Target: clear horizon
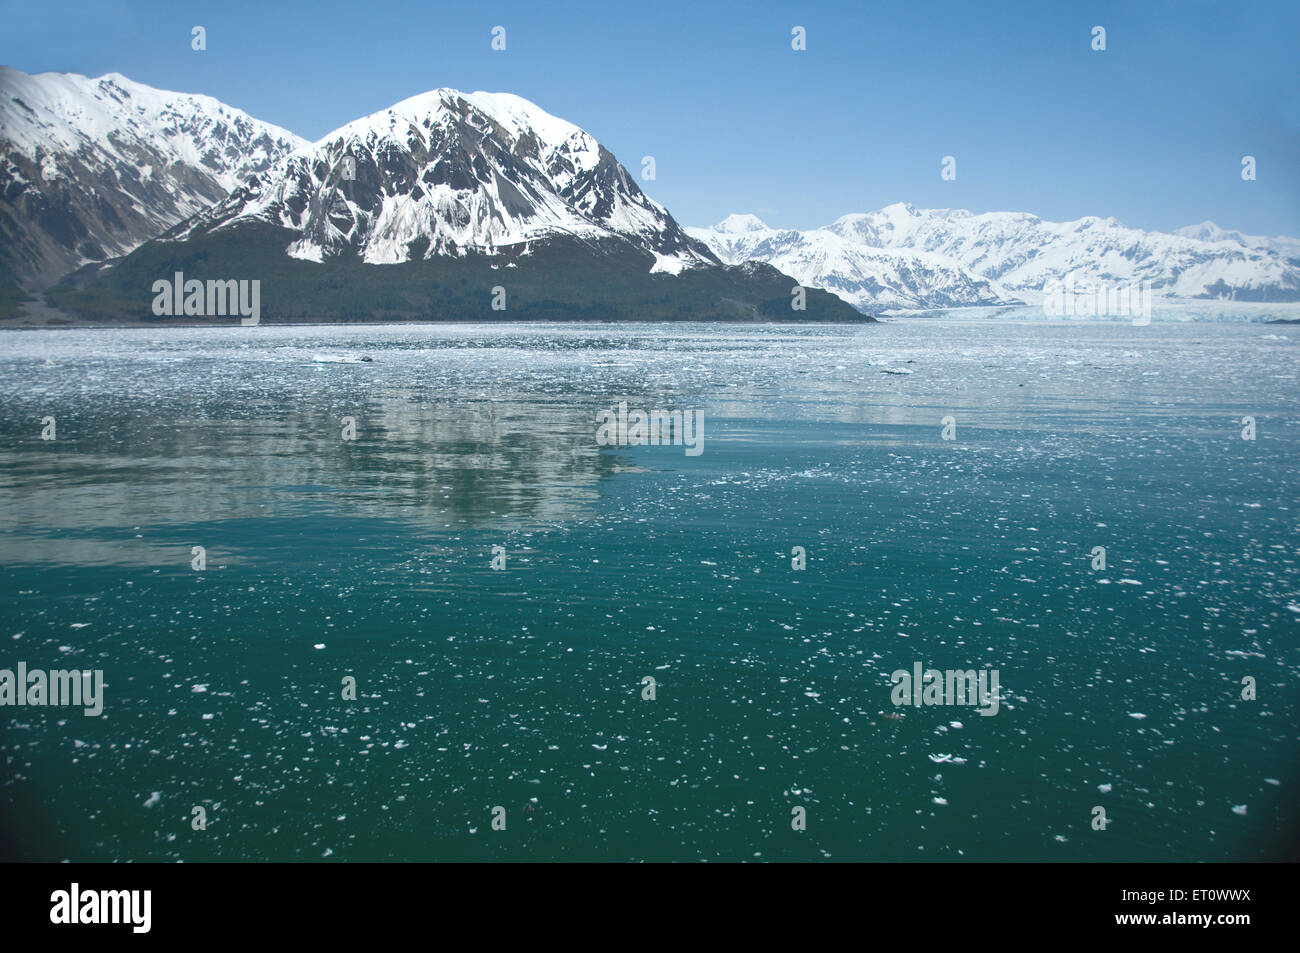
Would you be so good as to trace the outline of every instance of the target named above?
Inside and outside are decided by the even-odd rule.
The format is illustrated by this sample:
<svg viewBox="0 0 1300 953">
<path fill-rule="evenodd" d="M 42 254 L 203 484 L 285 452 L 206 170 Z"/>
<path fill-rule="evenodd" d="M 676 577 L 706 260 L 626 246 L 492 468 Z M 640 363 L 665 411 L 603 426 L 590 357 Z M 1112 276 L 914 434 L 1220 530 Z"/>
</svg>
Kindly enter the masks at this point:
<svg viewBox="0 0 1300 953">
<path fill-rule="evenodd" d="M 1300 87 L 1291 47 L 1300 19 L 1295 4 L 1163 3 L 1132 11 L 1112 2 L 1047 10 L 1023 3 L 982 11 L 959 3 L 897 4 L 880 11 L 827 3 L 816 10 L 765 3 L 719 11 L 662 3 L 648 15 L 619 13 L 597 4 L 568 3 L 561 15 L 500 3 L 483 12 L 411 10 L 379 1 L 359 10 L 338 2 L 271 8 L 244 3 L 168 5 L 55 2 L 36 10 L 5 3 L 0 61 L 26 72 L 118 73 L 156 88 L 204 94 L 314 141 L 341 125 L 437 86 L 516 93 L 593 134 L 685 226 L 711 226 L 732 213 L 752 213 L 773 227 L 808 229 L 900 202 L 923 208 L 1027 212 L 1055 222 L 1090 216 L 1117 219 L 1129 227 L 1166 232 L 1205 221 L 1255 236 L 1300 235 Z M 1257 180 L 1242 181 L 1241 157 L 1256 158 Z M 656 180 L 639 179 L 644 155 L 656 157 Z M 206 50 L 191 50 L 193 25 L 206 29 Z M 806 50 L 791 50 L 791 29 L 806 28 Z M 1106 51 L 1091 49 L 1095 25 L 1106 27 Z M 956 180 L 940 178 L 945 155 L 956 158 Z M 491 30 L 506 28 L 506 50 L 493 51 Z"/>
</svg>

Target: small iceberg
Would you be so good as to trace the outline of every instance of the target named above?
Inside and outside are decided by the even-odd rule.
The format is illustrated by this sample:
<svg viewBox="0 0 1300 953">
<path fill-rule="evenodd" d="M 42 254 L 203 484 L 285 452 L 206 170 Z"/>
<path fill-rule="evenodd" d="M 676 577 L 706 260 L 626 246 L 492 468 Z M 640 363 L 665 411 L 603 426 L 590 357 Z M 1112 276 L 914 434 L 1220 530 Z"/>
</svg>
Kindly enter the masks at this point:
<svg viewBox="0 0 1300 953">
<path fill-rule="evenodd" d="M 967 759 L 947 753 L 935 754 L 928 754 L 929 759 L 936 763 L 949 763 L 959 765 L 967 763 Z"/>
<path fill-rule="evenodd" d="M 317 354 L 312 357 L 312 363 L 329 364 L 351 364 L 368 363 L 374 361 L 371 357 L 363 355 L 359 357 L 340 355 Z"/>
</svg>

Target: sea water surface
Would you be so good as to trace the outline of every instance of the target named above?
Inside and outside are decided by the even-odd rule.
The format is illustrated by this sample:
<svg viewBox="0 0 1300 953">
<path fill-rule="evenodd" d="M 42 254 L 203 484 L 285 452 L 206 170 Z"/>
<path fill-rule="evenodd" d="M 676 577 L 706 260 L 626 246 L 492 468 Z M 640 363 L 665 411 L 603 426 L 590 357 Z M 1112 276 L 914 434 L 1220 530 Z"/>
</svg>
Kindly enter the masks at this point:
<svg viewBox="0 0 1300 953">
<path fill-rule="evenodd" d="M 67 708 L 0 707 L 0 828 L 8 855 L 46 860 L 1060 860 L 1269 860 L 1295 857 L 1300 649 L 1299 329 L 1282 326 L 965 321 L 940 319 L 867 326 L 505 325 L 0 331 L 0 668 L 102 669 L 106 685 L 102 717 Z M 999 670 L 1002 703 L 993 717 L 964 706 L 894 707 L 890 672 L 925 668 Z M 704 449 L 598 446 L 596 416 L 623 400 L 632 409 L 702 412 Z"/>
</svg>

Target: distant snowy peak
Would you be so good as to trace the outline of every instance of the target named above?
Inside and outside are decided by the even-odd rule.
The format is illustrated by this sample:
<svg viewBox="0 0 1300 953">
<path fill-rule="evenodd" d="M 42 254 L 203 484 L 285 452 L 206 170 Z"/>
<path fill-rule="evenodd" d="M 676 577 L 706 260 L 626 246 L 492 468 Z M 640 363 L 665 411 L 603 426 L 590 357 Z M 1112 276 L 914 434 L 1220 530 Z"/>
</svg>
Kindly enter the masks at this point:
<svg viewBox="0 0 1300 953">
<path fill-rule="evenodd" d="M 0 263 L 25 279 L 44 283 L 86 262 L 117 256 L 220 200 L 251 176 L 264 174 L 306 141 L 279 127 L 254 118 L 211 97 L 157 90 L 113 73 L 93 79 L 74 74 L 45 73 L 34 75 L 0 66 L 0 214 L 0 237 L 5 245 Z"/>
<path fill-rule="evenodd" d="M 1087 217 L 1064 223 L 1047 222 L 1031 214 L 1005 212 L 974 214 L 966 210 L 917 208 L 899 202 L 875 212 L 845 215 L 825 228 L 802 231 L 770 229 L 752 216 L 732 215 L 711 229 L 687 229 L 729 264 L 748 259 L 766 261 L 813 286 L 828 289 L 861 310 L 883 307 L 944 307 L 1006 303 L 1016 298 L 1037 301 L 1048 283 L 1068 282 L 1080 287 L 1148 282 L 1157 296 L 1273 301 L 1300 300 L 1300 240 L 1246 236 L 1205 223 L 1170 234 L 1130 229 L 1114 218 Z"/>
<path fill-rule="evenodd" d="M 496 249 L 561 236 L 585 241 L 619 238 L 655 255 L 654 270 L 676 273 L 683 268 L 715 263 L 709 251 L 691 240 L 661 205 L 644 195 L 635 180 L 599 142 L 578 127 L 515 95 L 436 89 L 350 123 L 290 156 L 283 167 L 186 227 L 213 231 L 257 219 L 300 233 L 286 250 L 293 257 L 319 261 L 344 254 L 379 264 Z"/>
<path fill-rule="evenodd" d="M 1247 248 L 1261 249 L 1278 254 L 1300 264 L 1300 239 L 1283 236 L 1272 237 L 1247 235 L 1235 230 L 1225 230 L 1209 220 L 1196 225 L 1183 227 L 1175 230 L 1175 234 L 1180 236 L 1208 242 L 1229 242 Z"/>
<path fill-rule="evenodd" d="M 1236 231 L 1231 231 L 1223 229 L 1213 222 L 1207 220 L 1197 225 L 1187 226 L 1176 229 L 1173 234 L 1202 241 L 1230 241 L 1240 244 L 1248 244 L 1245 240 L 1247 237 Z"/>
<path fill-rule="evenodd" d="M 956 263 L 925 252 L 877 247 L 877 223 L 864 216 L 846 216 L 827 228 L 804 231 L 770 228 L 754 215 L 732 215 L 711 229 L 687 228 L 687 233 L 707 245 L 727 265 L 756 260 L 770 264 L 806 286 L 828 290 L 864 313 L 883 308 L 906 309 L 1017 304 L 1020 300 L 984 277 L 972 273 Z"/>
<path fill-rule="evenodd" d="M 742 235 L 752 232 L 769 231 L 768 227 L 758 216 L 751 214 L 732 214 L 713 227 L 713 230 L 721 234 Z"/>
<path fill-rule="evenodd" d="M 936 254 L 999 283 L 1015 294 L 1039 294 L 1048 283 L 1065 281 L 1084 286 L 1149 282 L 1156 296 L 1191 298 L 1220 297 L 1247 300 L 1295 300 L 1300 294 L 1300 270 L 1269 250 L 1129 228 L 1114 218 L 1088 217 L 1061 223 L 1047 222 L 1031 214 L 1002 212 L 975 214 L 962 210 L 918 210 L 902 227 L 880 236 L 887 247 L 912 248 Z"/>
</svg>

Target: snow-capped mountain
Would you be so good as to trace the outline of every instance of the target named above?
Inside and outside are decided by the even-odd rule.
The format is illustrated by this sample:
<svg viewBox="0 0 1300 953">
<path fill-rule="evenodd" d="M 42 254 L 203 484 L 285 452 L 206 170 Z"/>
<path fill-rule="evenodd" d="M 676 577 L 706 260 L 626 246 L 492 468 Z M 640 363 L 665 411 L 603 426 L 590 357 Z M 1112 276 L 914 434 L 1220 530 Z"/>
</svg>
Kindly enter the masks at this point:
<svg viewBox="0 0 1300 953">
<path fill-rule="evenodd" d="M 1300 265 L 1300 239 L 1283 236 L 1268 237 L 1247 235 L 1235 230 L 1225 230 L 1209 220 L 1198 225 L 1188 226 L 1176 229 L 1174 234 L 1207 242 L 1220 242 L 1225 241 L 1248 248 L 1259 249 L 1275 253 L 1288 260 L 1293 264 Z"/>
<path fill-rule="evenodd" d="M 93 79 L 74 74 L 45 73 L 33 75 L 0 66 L 0 266 L 31 286 L 45 285 L 85 263 L 119 256 L 225 197 L 251 175 L 264 174 L 291 151 L 308 143 L 287 131 L 209 97 L 158 90 L 112 73 Z"/>
<path fill-rule="evenodd" d="M 1299 243 L 1292 239 L 1255 239 L 1199 225 L 1175 235 L 1127 228 L 1115 219 L 1090 217 L 1064 223 L 1048 222 L 1028 213 L 973 213 L 962 210 L 921 210 L 900 202 L 873 213 L 846 215 L 827 227 L 804 232 L 771 230 L 752 216 L 734 216 L 712 229 L 688 229 L 728 263 L 749 258 L 769 262 L 816 287 L 827 288 L 858 307 L 943 307 L 1000 302 L 976 300 L 981 294 L 1018 297 L 1035 304 L 1048 283 L 1063 282 L 1079 287 L 1149 282 L 1155 296 L 1270 301 L 1300 300 L 1300 268 L 1285 253 Z M 916 255 L 918 265 L 885 272 L 899 255 Z"/>
<path fill-rule="evenodd" d="M 583 130 L 514 95 L 439 89 L 407 99 L 293 151 L 262 174 L 252 175 L 227 197 L 112 262 L 82 268 L 45 294 L 54 307 L 98 321 L 204 320 L 204 302 L 186 303 L 184 314 L 153 314 L 153 286 L 181 272 L 188 282 L 252 281 L 260 288 L 262 321 L 523 320 L 602 320 L 871 321 L 830 292 L 809 288 L 761 261 L 726 266 L 703 244 L 689 237 L 663 207 L 649 198 L 609 151 Z"/>
<path fill-rule="evenodd" d="M 708 250 L 690 239 L 662 206 L 645 196 L 634 179 L 601 144 L 581 129 L 512 94 L 436 89 L 350 123 L 290 156 L 283 167 L 167 237 L 181 239 L 258 222 L 293 230 L 297 237 L 285 248 L 289 256 L 317 262 L 343 256 L 378 265 L 523 247 L 535 241 L 562 238 L 586 242 L 619 239 L 655 255 L 651 271 L 677 274 L 684 268 L 718 264 Z"/>
<path fill-rule="evenodd" d="M 1016 304 L 1020 300 L 981 275 L 972 273 L 955 262 L 927 252 L 884 248 L 862 242 L 857 236 L 836 231 L 834 227 L 810 230 L 772 229 L 754 215 L 732 215 L 711 229 L 687 228 L 687 233 L 708 245 L 722 261 L 733 264 L 749 260 L 768 262 L 806 286 L 827 289 L 863 312 L 884 308 L 907 309 Z"/>
</svg>

